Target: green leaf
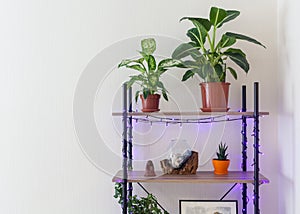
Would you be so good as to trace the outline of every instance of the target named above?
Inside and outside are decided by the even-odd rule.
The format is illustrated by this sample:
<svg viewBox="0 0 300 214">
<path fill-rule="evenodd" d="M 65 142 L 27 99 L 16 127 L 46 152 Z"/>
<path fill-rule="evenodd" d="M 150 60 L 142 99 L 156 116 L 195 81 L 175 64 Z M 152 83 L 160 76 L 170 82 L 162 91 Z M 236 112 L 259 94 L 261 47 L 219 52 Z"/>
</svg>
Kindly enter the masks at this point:
<svg viewBox="0 0 300 214">
<path fill-rule="evenodd" d="M 148 64 L 148 67 L 149 71 L 155 71 L 156 67 L 156 61 L 153 55 L 149 55 L 148 62 L 147 60 Z"/>
<path fill-rule="evenodd" d="M 212 25 L 214 26 L 219 27 L 221 26 L 217 26 L 226 18 L 227 14 L 225 10 L 220 8 L 214 7 L 212 7 L 210 11 L 210 23 L 214 24 Z"/>
<path fill-rule="evenodd" d="M 149 89 L 154 90 L 156 90 L 157 84 L 159 80 L 159 78 L 157 74 L 156 73 L 152 73 L 152 74 L 148 76 L 148 80 L 150 84 Z"/>
<path fill-rule="evenodd" d="M 149 55 L 153 54 L 156 49 L 156 44 L 155 39 L 151 38 L 147 38 L 149 39 L 143 39 L 141 42 L 142 52 L 148 55 Z"/>
<path fill-rule="evenodd" d="M 204 46 L 206 39 L 207 33 L 208 35 L 208 30 L 199 22 L 195 19 L 190 20 L 192 21 L 195 26 L 198 33 L 193 36 L 197 36 L 198 34 L 198 39 L 197 37 L 198 42 L 195 44 L 197 44 Z"/>
<path fill-rule="evenodd" d="M 144 60 L 144 58 L 140 58 L 138 59 L 128 59 L 122 60 L 120 64 L 119 63 L 118 68 L 123 67 L 121 66 L 126 66 L 127 68 L 131 68 L 132 64 L 133 64 L 135 68 L 136 65 L 140 65 L 140 67 L 144 68 L 143 62 Z M 135 70 L 137 70 L 136 68 Z"/>
<path fill-rule="evenodd" d="M 229 67 L 226 69 L 228 69 L 234 78 L 235 79 L 237 80 L 237 74 L 235 70 L 233 68 Z"/>
<path fill-rule="evenodd" d="M 122 60 L 120 64 L 119 63 L 118 68 L 123 67 L 121 66 L 125 66 L 134 61 L 129 59 L 125 59 L 123 60 Z"/>
<path fill-rule="evenodd" d="M 240 67 L 247 73 L 248 73 L 249 69 L 249 64 L 246 58 L 246 56 L 241 50 L 237 49 L 231 49 L 224 52 L 224 55 L 228 56 L 228 57 Z"/>
<path fill-rule="evenodd" d="M 184 75 L 182 79 L 182 81 L 185 81 L 191 77 L 193 77 L 194 74 L 198 74 L 201 79 L 206 80 L 208 75 L 214 73 L 214 69 L 207 60 L 199 58 L 197 61 L 193 61 L 189 60 L 183 62 L 182 64 L 183 64 L 185 68 L 189 68 L 189 69 Z"/>
<path fill-rule="evenodd" d="M 140 81 L 138 82 L 143 82 L 145 81 L 145 77 L 141 74 L 139 75 L 130 76 L 131 79 L 128 81 L 127 82 L 127 88 L 130 88 L 134 83 Z"/>
<path fill-rule="evenodd" d="M 149 58 L 149 55 L 142 51 L 139 51 L 139 52 L 142 56 L 145 61 L 147 62 Z"/>
<path fill-rule="evenodd" d="M 191 70 L 188 70 L 188 72 L 187 70 L 183 76 L 181 81 L 185 81 L 191 77 L 193 77 L 195 73 Z"/>
<path fill-rule="evenodd" d="M 136 91 L 135 96 L 135 100 L 137 103 L 139 95 L 140 91 Z"/>
<path fill-rule="evenodd" d="M 205 29 L 208 32 L 210 29 L 212 25 L 212 23 L 207 19 L 202 18 L 190 17 L 184 17 L 180 19 L 180 21 L 184 20 L 188 20 L 192 22 L 197 28 L 198 25 L 202 25 Z"/>
<path fill-rule="evenodd" d="M 180 60 L 173 59 L 171 58 L 166 58 L 168 59 L 164 59 L 159 62 L 158 66 L 158 70 L 163 70 L 168 68 L 181 66 L 181 64 L 182 64 Z"/>
<path fill-rule="evenodd" d="M 187 36 L 191 38 L 193 40 L 191 41 L 197 42 L 194 44 L 196 44 L 203 47 L 205 43 L 206 37 L 212 25 L 210 21 L 207 19 L 201 18 L 187 17 L 183 17 L 180 21 L 187 19 L 188 20 L 192 22 L 196 28 L 194 28 L 188 31 Z"/>
<path fill-rule="evenodd" d="M 217 46 L 217 47 L 222 48 L 228 47 L 231 46 L 236 43 L 236 39 L 234 37 L 230 37 L 225 34 L 223 35 L 222 36 L 222 37 Z"/>
<path fill-rule="evenodd" d="M 157 84 L 158 87 L 162 89 L 164 89 L 164 86 L 162 82 L 160 81 L 158 81 Z"/>
<path fill-rule="evenodd" d="M 133 60 L 133 61 L 138 63 L 141 64 L 143 63 L 144 59 L 145 58 L 140 58 L 136 60 Z"/>
<path fill-rule="evenodd" d="M 224 54 L 229 53 L 238 53 L 244 56 L 245 58 L 246 56 L 246 54 L 240 49 L 232 48 L 227 49 L 224 53 Z"/>
<path fill-rule="evenodd" d="M 143 91 L 143 95 L 144 99 L 148 99 L 147 98 L 150 93 L 150 90 L 149 89 L 145 89 L 144 87 Z"/>
<path fill-rule="evenodd" d="M 213 74 L 215 70 L 214 69 L 211 65 L 210 63 L 206 63 L 208 64 L 204 64 L 201 68 L 201 74 L 204 76 L 200 76 L 201 78 L 205 80 L 209 74 Z"/>
<path fill-rule="evenodd" d="M 183 64 L 185 68 L 192 68 L 193 69 L 194 68 L 198 68 L 203 64 L 200 62 L 189 60 L 185 60 L 187 61 L 183 61 L 182 64 Z"/>
<path fill-rule="evenodd" d="M 225 23 L 230 21 L 234 19 L 241 14 L 239 13 L 241 12 L 234 10 L 227 10 L 226 13 L 227 14 L 223 21 L 218 25 L 218 29 L 219 28 Z"/>
<path fill-rule="evenodd" d="M 265 48 L 267 47 L 265 46 L 261 43 L 258 41 L 250 37 L 240 34 L 229 32 L 228 32 L 224 34 L 228 35 L 226 36 L 237 38 L 235 39 L 243 40 L 259 45 Z"/>
<path fill-rule="evenodd" d="M 198 48 L 202 47 L 200 46 L 205 44 L 206 38 L 207 33 L 203 31 L 203 34 L 200 30 L 201 34 L 200 36 L 198 29 L 197 31 L 197 28 L 191 28 L 193 29 L 189 29 L 186 35 L 195 43 Z"/>
<path fill-rule="evenodd" d="M 218 81 L 223 82 L 225 82 L 225 75 L 226 75 L 224 71 L 223 72 L 223 68 L 220 64 L 216 64 L 214 68 L 217 75 Z"/>
<path fill-rule="evenodd" d="M 164 85 L 160 80 L 158 83 L 158 87 L 161 88 L 162 94 L 165 100 L 168 101 L 167 91 L 164 86 Z"/>
<path fill-rule="evenodd" d="M 168 101 L 168 97 L 166 91 L 164 90 L 162 90 L 162 94 L 164 99 L 167 101 Z"/>
<path fill-rule="evenodd" d="M 133 87 L 132 86 L 137 80 L 135 75 L 134 77 L 133 77 L 128 81 L 127 82 L 127 88 Z"/>
<path fill-rule="evenodd" d="M 143 67 L 139 64 L 135 64 L 133 65 L 126 65 L 127 68 L 133 69 L 139 71 L 143 73 L 147 71 L 143 68 L 145 67 Z"/>
<path fill-rule="evenodd" d="M 206 68 L 208 68 L 207 65 L 204 65 L 196 69 L 193 69 L 193 72 L 198 74 L 198 75 L 201 79 L 206 80 L 206 79 L 210 72 L 211 74 L 212 72 L 213 71 Z M 210 65 L 209 67 L 211 67 Z"/>
<path fill-rule="evenodd" d="M 190 55 L 195 55 L 199 57 L 201 56 L 201 54 L 198 50 L 198 47 L 196 47 L 190 43 L 184 43 L 182 44 L 181 44 L 176 48 L 172 54 L 172 58 L 178 60 L 179 60 L 186 57 Z"/>
</svg>

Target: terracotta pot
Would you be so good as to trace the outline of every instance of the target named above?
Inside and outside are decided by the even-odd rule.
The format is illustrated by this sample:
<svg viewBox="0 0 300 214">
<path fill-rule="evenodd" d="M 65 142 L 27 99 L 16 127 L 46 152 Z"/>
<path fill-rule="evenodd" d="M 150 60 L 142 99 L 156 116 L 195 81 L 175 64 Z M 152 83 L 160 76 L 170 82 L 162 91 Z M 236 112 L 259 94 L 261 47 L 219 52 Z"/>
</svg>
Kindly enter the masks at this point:
<svg viewBox="0 0 300 214">
<path fill-rule="evenodd" d="M 142 101 L 142 112 L 155 112 L 160 110 L 159 107 L 159 103 L 160 95 L 158 94 L 151 94 L 147 96 L 147 99 L 144 99 L 143 95 L 141 93 L 140 97 Z"/>
<path fill-rule="evenodd" d="M 222 160 L 214 159 L 212 160 L 213 164 L 215 170 L 214 171 L 215 174 L 220 175 L 228 174 L 228 169 L 230 162 L 230 160 Z"/>
<path fill-rule="evenodd" d="M 228 99 L 229 89 L 230 83 L 220 82 L 208 82 L 206 83 L 200 83 L 202 98 L 202 106 L 204 106 L 200 109 L 204 112 L 225 112 L 229 110 L 228 105 Z"/>
</svg>

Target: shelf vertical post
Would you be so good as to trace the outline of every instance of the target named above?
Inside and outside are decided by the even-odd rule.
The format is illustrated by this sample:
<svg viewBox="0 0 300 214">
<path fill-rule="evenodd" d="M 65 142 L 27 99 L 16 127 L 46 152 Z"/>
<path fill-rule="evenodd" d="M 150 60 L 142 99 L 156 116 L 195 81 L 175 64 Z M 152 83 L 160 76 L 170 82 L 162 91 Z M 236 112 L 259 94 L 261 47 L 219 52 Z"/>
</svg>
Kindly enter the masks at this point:
<svg viewBox="0 0 300 214">
<path fill-rule="evenodd" d="M 256 214 L 260 214 L 259 203 L 259 170 L 260 172 L 259 165 L 259 84 L 260 83 L 256 82 L 254 84 L 254 134 L 254 160 L 254 213 Z"/>
<path fill-rule="evenodd" d="M 122 135 L 123 139 L 122 143 L 123 143 L 122 153 L 123 157 L 123 161 L 122 165 L 123 171 L 122 190 L 122 196 L 123 200 L 122 205 L 122 212 L 123 214 L 127 214 L 127 176 L 128 178 L 127 169 L 127 126 L 127 85 L 125 82 L 123 85 L 123 108 L 122 117 L 123 127 L 123 131 Z"/>
<path fill-rule="evenodd" d="M 132 128 L 133 130 L 132 119 L 132 115 L 130 115 L 128 121 L 129 124 L 128 129 L 128 170 L 132 170 L 133 168 L 132 164 L 133 156 L 132 152 L 133 148 L 133 135 Z M 132 112 L 132 87 L 130 87 L 128 91 L 128 112 Z M 129 182 L 128 185 L 128 196 L 131 197 L 132 197 L 133 186 L 131 182 Z"/>
<path fill-rule="evenodd" d="M 241 168 L 242 166 L 242 171 L 247 171 L 247 120 L 246 116 L 242 116 L 242 157 L 242 163 Z M 248 201 L 247 194 L 247 185 L 248 184 L 244 183 L 242 189 L 242 214 L 247 214 L 247 205 Z M 247 111 L 246 104 L 246 85 L 243 85 L 242 88 L 242 112 L 246 112 Z"/>
</svg>

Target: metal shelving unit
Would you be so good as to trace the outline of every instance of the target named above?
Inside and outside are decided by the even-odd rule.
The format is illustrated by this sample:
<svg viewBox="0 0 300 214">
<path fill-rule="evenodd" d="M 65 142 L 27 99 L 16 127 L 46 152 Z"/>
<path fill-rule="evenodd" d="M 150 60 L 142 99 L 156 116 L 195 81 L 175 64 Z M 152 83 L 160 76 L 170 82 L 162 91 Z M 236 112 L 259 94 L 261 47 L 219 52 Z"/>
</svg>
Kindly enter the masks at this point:
<svg viewBox="0 0 300 214">
<path fill-rule="evenodd" d="M 254 84 L 254 112 L 249 112 L 246 108 L 246 86 L 242 86 L 242 108 L 240 112 L 157 112 L 153 113 L 133 112 L 131 103 L 132 99 L 132 93 L 131 89 L 127 90 L 126 84 L 123 85 L 123 111 L 112 113 L 113 116 L 122 116 L 123 126 L 123 146 L 122 151 L 123 159 L 122 170 L 115 175 L 112 180 L 114 182 L 122 183 L 123 195 L 122 213 L 127 214 L 127 199 L 132 193 L 133 188 L 132 183 L 136 182 L 143 188 L 140 183 L 147 182 L 166 183 L 234 183 L 233 187 L 221 198 L 221 200 L 234 188 L 237 183 L 242 183 L 242 214 L 247 214 L 247 184 L 254 184 L 253 196 L 254 206 L 254 214 L 260 214 L 259 203 L 260 194 L 259 193 L 259 185 L 266 183 L 270 183 L 268 179 L 260 173 L 259 164 L 259 121 L 261 116 L 269 115 L 269 112 L 259 112 L 259 85 L 256 81 Z M 204 123 L 211 123 L 231 121 L 241 121 L 242 129 L 241 133 L 242 137 L 242 162 L 241 171 L 231 171 L 226 175 L 221 176 L 216 175 L 212 172 L 200 171 L 195 175 L 166 175 L 156 171 L 157 176 L 149 178 L 144 176 L 142 171 L 132 171 L 132 151 L 133 147 L 132 140 L 132 121 L 134 120 L 143 122 L 154 123 L 174 124 L 195 123 L 199 124 Z M 254 171 L 247 171 L 247 124 L 249 119 L 253 119 L 253 135 L 254 141 L 253 145 L 254 159 L 253 161 Z"/>
</svg>

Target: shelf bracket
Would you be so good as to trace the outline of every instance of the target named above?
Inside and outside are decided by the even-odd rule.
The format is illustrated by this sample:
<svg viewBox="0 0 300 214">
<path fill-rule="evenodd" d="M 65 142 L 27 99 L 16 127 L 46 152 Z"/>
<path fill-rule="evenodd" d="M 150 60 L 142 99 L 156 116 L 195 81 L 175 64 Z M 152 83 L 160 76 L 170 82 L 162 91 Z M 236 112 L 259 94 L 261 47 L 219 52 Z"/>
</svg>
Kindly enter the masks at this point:
<svg viewBox="0 0 300 214">
<path fill-rule="evenodd" d="M 141 183 L 137 182 L 137 183 L 148 195 L 152 194 L 148 191 L 147 190 Z M 165 210 L 167 209 L 164 209 L 164 208 L 156 199 L 155 202 L 164 212 L 165 213 L 169 213 Z"/>
<path fill-rule="evenodd" d="M 236 182 L 225 194 L 221 197 L 220 201 L 221 201 L 234 189 L 237 184 Z"/>
</svg>

